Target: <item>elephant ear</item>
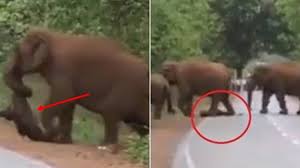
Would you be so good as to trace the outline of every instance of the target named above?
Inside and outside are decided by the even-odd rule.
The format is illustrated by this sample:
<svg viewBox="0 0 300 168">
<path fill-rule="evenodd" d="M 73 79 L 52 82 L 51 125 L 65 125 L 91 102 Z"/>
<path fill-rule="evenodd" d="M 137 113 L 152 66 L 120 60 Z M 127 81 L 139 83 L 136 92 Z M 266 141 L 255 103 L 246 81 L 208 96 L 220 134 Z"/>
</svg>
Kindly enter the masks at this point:
<svg viewBox="0 0 300 168">
<path fill-rule="evenodd" d="M 35 72 L 40 66 L 41 65 L 46 62 L 46 60 L 49 54 L 48 45 L 46 41 L 46 38 L 39 34 L 32 34 L 28 36 L 27 36 L 21 44 L 19 48 L 19 55 L 21 56 L 22 62 L 22 69 L 24 73 L 31 72 Z"/>
</svg>

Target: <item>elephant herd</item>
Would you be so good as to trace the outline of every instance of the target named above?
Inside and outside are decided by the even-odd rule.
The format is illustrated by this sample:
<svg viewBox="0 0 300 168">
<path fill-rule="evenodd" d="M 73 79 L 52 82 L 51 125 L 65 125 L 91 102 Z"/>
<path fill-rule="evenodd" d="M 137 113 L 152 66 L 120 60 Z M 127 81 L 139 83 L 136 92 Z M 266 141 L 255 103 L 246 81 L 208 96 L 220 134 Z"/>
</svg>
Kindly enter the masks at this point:
<svg viewBox="0 0 300 168">
<path fill-rule="evenodd" d="M 71 132 L 75 106 L 79 105 L 89 110 L 102 115 L 104 121 L 105 129 L 104 145 L 118 144 L 118 137 L 119 123 L 123 122 L 137 131 L 140 135 L 144 135 L 148 134 L 149 124 L 149 88 L 149 76 L 148 65 L 141 59 L 131 54 L 119 43 L 113 40 L 103 37 L 95 37 L 84 35 L 70 35 L 58 32 L 55 32 L 44 29 L 31 29 L 18 44 L 14 52 L 4 74 L 4 80 L 7 86 L 13 91 L 12 100 L 10 106 L 1 113 L 1 116 L 14 121 L 20 134 L 25 135 L 34 140 L 39 140 L 60 143 L 72 143 Z M 89 97 L 52 107 L 44 110 L 41 114 L 41 120 L 43 129 L 38 126 L 37 119 L 33 117 L 32 112 L 26 98 L 31 97 L 33 95 L 31 88 L 25 85 L 22 80 L 25 75 L 34 73 L 38 73 L 45 79 L 50 87 L 50 94 L 45 104 L 50 104 L 85 93 L 90 93 Z M 58 119 L 58 124 L 55 124 L 55 119 Z"/>
<path fill-rule="evenodd" d="M 231 69 L 220 63 L 216 63 L 212 62 L 194 59 L 191 59 L 178 62 L 174 62 L 167 61 L 162 64 L 160 73 L 154 75 L 156 76 L 160 76 L 160 84 L 157 80 L 152 78 L 151 82 L 152 86 L 152 95 L 151 99 L 155 109 L 154 112 L 154 119 L 161 119 L 161 107 L 165 99 L 171 99 L 166 97 L 171 95 L 170 86 L 176 86 L 179 91 L 179 95 L 178 106 L 185 116 L 189 116 L 191 112 L 193 97 L 201 95 L 213 90 L 220 89 L 230 89 L 232 74 Z M 275 94 L 281 109 L 279 113 L 284 115 L 288 114 L 285 99 L 285 95 L 297 96 L 300 101 L 300 90 L 299 86 L 300 82 L 300 63 L 294 62 L 289 62 L 285 63 L 276 63 L 256 66 L 251 74 L 247 79 L 245 86 L 247 93 L 247 102 L 251 108 L 253 91 L 256 89 L 261 89 L 263 94 L 262 99 L 262 108 L 260 113 L 264 114 L 268 112 L 267 106 L 268 106 L 271 96 Z M 235 112 L 229 99 L 228 94 L 214 94 L 216 95 L 211 95 L 212 101 L 207 115 L 215 116 L 219 114 L 220 110 L 217 109 L 219 102 L 222 102 L 227 110 L 227 112 L 221 114 L 234 115 Z M 168 110 L 170 113 L 174 113 L 174 108 L 170 101 L 167 101 L 168 105 Z M 164 92 L 169 91 L 168 93 L 159 92 L 158 88 L 162 88 L 164 86 L 166 88 Z M 300 107 L 296 114 L 300 115 Z M 157 86 L 159 83 L 160 87 Z"/>
<path fill-rule="evenodd" d="M 105 135 L 103 145 L 118 145 L 119 123 L 124 122 L 142 136 L 147 135 L 149 131 L 149 72 L 147 63 L 132 54 L 122 45 L 116 41 L 105 37 L 95 37 L 84 35 L 72 35 L 41 29 L 34 29 L 29 31 L 17 45 L 4 72 L 4 80 L 7 86 L 13 91 L 10 105 L 0 113 L 0 116 L 13 121 L 21 135 L 26 136 L 33 140 L 60 143 L 72 143 L 71 132 L 75 106 L 79 105 L 102 116 L 105 128 Z M 155 106 L 154 119 L 160 119 L 163 105 L 167 102 L 168 112 L 174 114 L 176 110 L 172 105 L 170 88 L 176 86 L 179 91 L 178 107 L 186 117 L 190 115 L 194 96 L 201 95 L 216 89 L 229 90 L 232 82 L 232 70 L 223 64 L 197 59 L 188 59 L 181 61 L 166 61 L 161 65 L 159 73 L 151 75 L 151 103 Z M 263 100 L 261 113 L 266 113 L 270 97 L 275 93 L 281 108 L 280 114 L 288 114 L 284 95 L 290 95 L 297 96 L 300 100 L 300 90 L 298 86 L 300 82 L 300 63 L 289 62 L 257 66 L 247 81 L 248 102 L 251 106 L 253 92 L 256 87 L 263 90 Z M 42 127 L 39 126 L 39 119 L 34 116 L 27 99 L 32 96 L 32 89 L 24 84 L 23 77 L 35 73 L 40 74 L 47 82 L 50 87 L 50 94 L 45 104 L 50 104 L 86 93 L 91 95 L 88 97 L 45 109 L 41 114 Z M 226 115 L 234 115 L 235 111 L 229 99 L 229 95 L 220 93 L 209 96 L 212 100 L 208 113 L 214 116 L 219 114 L 218 105 L 222 102 L 227 111 Z M 296 113 L 300 114 L 300 110 Z"/>
<path fill-rule="evenodd" d="M 185 116 L 189 116 L 190 114 L 194 96 L 200 95 L 204 94 L 209 91 L 220 89 L 226 90 L 230 89 L 230 82 L 232 77 L 232 73 L 230 69 L 223 64 L 219 63 L 211 62 L 205 60 L 195 59 L 188 59 L 183 61 L 178 62 L 172 61 L 167 61 L 162 64 L 160 75 L 162 79 L 160 83 L 161 87 L 156 86 L 158 82 L 152 78 L 151 80 L 152 88 L 151 92 L 156 94 L 151 94 L 152 103 L 156 109 L 155 110 L 154 115 L 155 119 L 159 119 L 161 115 L 161 105 L 166 95 L 171 95 L 171 93 L 166 94 L 158 91 L 158 88 L 162 88 L 162 86 L 166 86 L 168 89 L 167 85 L 176 86 L 179 91 L 179 95 L 178 106 Z M 213 115 L 217 115 L 219 111 L 218 108 L 219 103 L 222 102 L 227 110 L 227 115 L 234 115 L 235 112 L 229 99 L 229 95 L 224 93 L 225 94 L 217 94 L 211 95 L 212 101 L 208 114 Z M 168 100 L 168 111 L 174 113 L 174 110 L 171 105 Z M 155 101 L 153 100 L 160 100 L 161 101 Z M 156 93 L 162 93 L 160 95 Z M 160 74 L 155 74 L 157 76 Z"/>
</svg>

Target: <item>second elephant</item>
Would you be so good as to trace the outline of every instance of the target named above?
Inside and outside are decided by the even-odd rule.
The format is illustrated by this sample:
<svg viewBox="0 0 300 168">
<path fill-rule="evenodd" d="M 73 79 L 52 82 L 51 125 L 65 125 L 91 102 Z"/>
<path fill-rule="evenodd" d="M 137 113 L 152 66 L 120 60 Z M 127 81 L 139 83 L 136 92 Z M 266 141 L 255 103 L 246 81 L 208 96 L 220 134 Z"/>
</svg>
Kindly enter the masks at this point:
<svg viewBox="0 0 300 168">
<path fill-rule="evenodd" d="M 162 64 L 162 72 L 165 77 L 171 85 L 177 85 L 179 89 L 180 94 L 179 103 L 179 108 L 183 111 L 184 115 L 188 116 L 191 111 L 193 96 L 197 95 L 201 95 L 209 91 L 220 89 L 229 89 L 230 84 L 231 76 L 230 70 L 223 64 L 206 61 L 195 59 L 191 59 L 180 62 L 168 61 Z M 218 112 L 218 105 L 220 101 L 224 104 L 228 112 L 227 114 L 232 115 L 235 113 L 233 108 L 229 100 L 229 94 L 215 94 L 210 97 L 212 97 L 212 103 L 208 113 L 211 115 L 216 115 Z"/>
<path fill-rule="evenodd" d="M 300 64 L 298 63 L 288 62 L 290 63 L 277 63 L 266 65 L 261 65 L 256 67 L 250 77 L 249 77 L 247 85 L 248 85 L 248 102 L 251 107 L 252 101 L 252 93 L 254 89 L 258 87 L 262 89 L 263 93 L 262 102 L 262 108 L 260 113 L 267 113 L 268 111 L 267 107 L 269 103 L 271 95 L 275 94 L 278 101 L 281 109 L 280 114 L 288 114 L 285 99 L 285 95 L 290 95 L 297 96 L 300 100 L 300 91 L 299 87 L 300 79 Z M 300 109 L 297 113 L 299 115 L 300 113 Z"/>
</svg>

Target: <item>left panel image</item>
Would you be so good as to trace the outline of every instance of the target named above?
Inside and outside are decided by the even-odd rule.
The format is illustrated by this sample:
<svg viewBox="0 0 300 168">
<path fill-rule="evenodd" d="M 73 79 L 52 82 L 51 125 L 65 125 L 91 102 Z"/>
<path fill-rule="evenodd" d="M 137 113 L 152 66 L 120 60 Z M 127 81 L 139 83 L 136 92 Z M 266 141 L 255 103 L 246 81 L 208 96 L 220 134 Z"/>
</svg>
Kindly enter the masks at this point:
<svg viewBox="0 0 300 168">
<path fill-rule="evenodd" d="M 148 167 L 149 161 L 149 37 L 149 2 L 144 0 L 117 1 L 103 0 L 99 1 L 93 0 L 53 0 L 49 1 L 41 0 L 30 1 L 10 0 L 0 0 L 0 34 L 1 38 L 0 49 L 0 152 L 0 167 L 11 167 L 26 168 L 30 167 L 49 168 L 115 167 L 130 168 L 143 168 Z"/>
</svg>

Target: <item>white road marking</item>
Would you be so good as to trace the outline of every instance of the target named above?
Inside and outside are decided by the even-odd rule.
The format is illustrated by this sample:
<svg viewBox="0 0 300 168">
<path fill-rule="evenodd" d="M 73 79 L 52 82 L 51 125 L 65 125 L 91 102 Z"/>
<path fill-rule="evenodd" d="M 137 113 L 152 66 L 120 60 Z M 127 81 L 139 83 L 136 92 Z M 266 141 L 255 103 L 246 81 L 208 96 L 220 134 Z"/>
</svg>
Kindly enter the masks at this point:
<svg viewBox="0 0 300 168">
<path fill-rule="evenodd" d="M 293 141 L 292 139 L 292 143 L 296 145 L 299 145 L 300 144 L 298 140 L 294 139 Z"/>
<path fill-rule="evenodd" d="M 184 151 L 184 154 L 185 158 L 188 168 L 196 168 L 191 156 L 189 151 L 189 147 L 188 143 L 186 143 Z"/>
<path fill-rule="evenodd" d="M 266 116 L 267 120 L 271 123 L 280 134 L 280 135 L 286 139 L 291 143 L 298 146 L 300 145 L 300 141 L 295 137 L 289 134 L 276 122 L 272 116 Z"/>
</svg>

